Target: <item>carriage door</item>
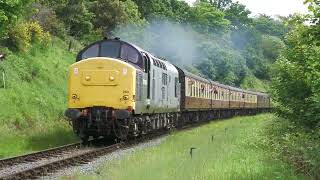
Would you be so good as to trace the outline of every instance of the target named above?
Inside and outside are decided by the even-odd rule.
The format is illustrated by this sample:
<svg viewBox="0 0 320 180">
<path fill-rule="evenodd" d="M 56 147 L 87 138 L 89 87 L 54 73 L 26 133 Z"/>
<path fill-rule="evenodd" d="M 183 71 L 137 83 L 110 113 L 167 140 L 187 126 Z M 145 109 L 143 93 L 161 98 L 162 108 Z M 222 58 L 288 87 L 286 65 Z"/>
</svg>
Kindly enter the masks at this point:
<svg viewBox="0 0 320 180">
<path fill-rule="evenodd" d="M 143 53 L 144 65 L 144 70 L 146 74 L 147 72 L 147 100 L 148 102 L 147 105 L 148 103 L 147 107 L 149 110 L 150 106 L 150 101 L 151 91 L 150 93 L 151 89 L 151 85 L 150 81 L 151 83 L 150 68 L 150 58 L 146 55 L 148 54 Z"/>
</svg>

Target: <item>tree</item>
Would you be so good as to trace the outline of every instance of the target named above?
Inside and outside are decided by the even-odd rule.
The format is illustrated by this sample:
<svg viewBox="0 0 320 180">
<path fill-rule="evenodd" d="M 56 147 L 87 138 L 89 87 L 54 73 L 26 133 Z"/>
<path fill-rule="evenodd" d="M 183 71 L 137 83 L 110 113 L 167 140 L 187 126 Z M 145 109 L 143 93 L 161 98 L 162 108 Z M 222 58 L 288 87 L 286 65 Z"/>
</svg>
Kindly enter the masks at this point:
<svg viewBox="0 0 320 180">
<path fill-rule="evenodd" d="M 201 3 L 197 3 L 194 7 L 192 7 L 190 11 L 189 22 L 193 23 L 194 27 L 195 27 L 199 30 L 206 33 L 212 32 L 217 33 L 222 33 L 227 31 L 229 27 L 230 22 L 224 18 L 225 14 L 223 12 L 212 6 L 208 3 L 200 2 Z"/>
<path fill-rule="evenodd" d="M 279 57 L 281 53 L 285 48 L 285 45 L 283 41 L 279 38 L 274 36 L 264 35 L 261 42 L 262 46 L 263 53 L 266 58 L 273 63 Z"/>
<path fill-rule="evenodd" d="M 9 24 L 12 24 L 24 15 L 25 9 L 31 4 L 32 0 L 16 0 L 14 1 L 0 1 L 0 40 L 4 38 L 6 38 L 6 34 L 8 30 L 8 28 L 7 30 Z"/>
<path fill-rule="evenodd" d="M 174 20 L 179 22 L 186 23 L 188 20 L 189 13 L 190 9 L 190 7 L 186 2 L 182 1 L 175 0 L 171 0 L 171 7 L 173 14 L 173 18 Z"/>
<path fill-rule="evenodd" d="M 124 1 L 116 0 L 97 0 L 90 6 L 90 10 L 95 14 L 95 17 L 93 21 L 95 28 L 100 28 L 106 31 L 110 31 L 114 29 L 117 25 L 122 24 L 130 23 L 139 24 L 143 22 L 144 20 L 142 19 L 137 6 L 133 1 L 129 0 Z"/>
<path fill-rule="evenodd" d="M 279 20 L 276 20 L 267 15 L 263 14 L 262 13 L 259 17 L 255 18 L 254 19 L 254 25 L 257 30 L 264 34 L 266 34 L 279 37 L 279 38 L 283 39 L 285 34 L 289 31 L 288 30 L 285 26 L 284 23 Z"/>
<path fill-rule="evenodd" d="M 232 0 L 200 0 L 200 2 L 208 2 L 213 6 L 221 10 L 226 9 L 228 6 L 232 4 Z"/>
<path fill-rule="evenodd" d="M 171 1 L 173 0 L 147 0 L 149 1 L 141 0 L 132 0 L 138 5 L 139 9 L 140 13 L 141 11 L 142 16 L 149 20 L 156 18 L 171 18 L 174 16 L 173 13 L 171 5 Z"/>
<path fill-rule="evenodd" d="M 299 125 L 310 128 L 316 128 L 320 126 L 320 81 L 319 83 L 320 75 L 320 61 L 319 63 L 320 54 L 319 22 L 306 26 L 302 20 L 305 17 L 297 16 L 293 16 L 289 22 L 294 28 L 286 37 L 286 41 L 287 47 L 280 57 L 277 61 L 273 74 L 273 90 L 274 98 L 278 103 L 277 110 L 278 114 L 287 118 Z M 313 13 L 310 18 L 314 20 L 319 17 L 319 11 L 313 11 L 313 9 L 319 9 L 320 5 L 317 0 L 312 1 L 308 1 L 312 7 L 311 12 Z"/>
<path fill-rule="evenodd" d="M 234 3 L 233 3 L 224 11 L 226 15 L 225 14 L 225 18 L 229 20 L 234 28 L 235 29 L 242 29 L 251 24 L 252 24 L 253 21 L 252 20 L 249 16 L 251 13 L 246 7 L 245 5 L 241 4 L 238 2 Z"/>
<path fill-rule="evenodd" d="M 219 9 L 224 9 L 230 5 L 232 4 L 232 0 L 210 0 L 211 5 L 212 4 Z"/>
<path fill-rule="evenodd" d="M 67 28 L 68 28 L 70 35 L 78 37 L 84 36 L 82 35 L 87 34 L 92 30 L 93 26 L 92 24 L 93 14 L 89 12 L 86 5 L 86 1 L 82 0 L 55 0 L 51 1 L 42 1 L 50 7 L 53 7 L 57 15 L 64 23 Z"/>
</svg>

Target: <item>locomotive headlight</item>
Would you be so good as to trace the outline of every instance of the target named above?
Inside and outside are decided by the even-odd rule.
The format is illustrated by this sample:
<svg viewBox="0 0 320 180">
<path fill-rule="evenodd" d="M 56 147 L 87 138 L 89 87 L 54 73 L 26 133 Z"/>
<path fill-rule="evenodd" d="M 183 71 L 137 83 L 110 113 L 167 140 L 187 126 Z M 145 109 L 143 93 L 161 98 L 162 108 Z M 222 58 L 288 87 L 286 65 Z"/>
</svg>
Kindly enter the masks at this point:
<svg viewBox="0 0 320 180">
<path fill-rule="evenodd" d="M 91 79 L 91 77 L 90 76 L 86 76 L 85 79 L 86 81 L 90 81 Z"/>
<path fill-rule="evenodd" d="M 114 81 L 115 79 L 115 77 L 111 76 L 109 78 L 110 81 Z"/>
</svg>

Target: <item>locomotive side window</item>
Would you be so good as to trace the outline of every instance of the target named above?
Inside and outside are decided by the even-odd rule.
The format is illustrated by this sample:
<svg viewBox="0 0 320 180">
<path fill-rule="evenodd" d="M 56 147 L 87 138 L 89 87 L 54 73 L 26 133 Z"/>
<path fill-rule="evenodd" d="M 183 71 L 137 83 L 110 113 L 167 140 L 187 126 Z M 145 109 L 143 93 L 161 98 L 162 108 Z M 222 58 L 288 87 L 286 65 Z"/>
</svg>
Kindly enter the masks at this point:
<svg viewBox="0 0 320 180">
<path fill-rule="evenodd" d="M 100 54 L 101 57 L 105 57 L 118 58 L 120 53 L 120 42 L 106 41 L 105 41 L 101 43 L 101 47 Z"/>
<path fill-rule="evenodd" d="M 82 59 L 85 59 L 93 57 L 98 57 L 99 55 L 99 45 L 97 44 L 95 45 L 94 45 L 86 50 L 86 51 L 82 53 Z"/>
<path fill-rule="evenodd" d="M 127 60 L 131 62 L 136 64 L 137 62 L 138 64 L 139 58 L 139 52 L 138 54 L 137 50 L 130 46 L 126 44 L 123 44 L 121 48 L 121 55 L 120 57 L 125 60 Z"/>
</svg>

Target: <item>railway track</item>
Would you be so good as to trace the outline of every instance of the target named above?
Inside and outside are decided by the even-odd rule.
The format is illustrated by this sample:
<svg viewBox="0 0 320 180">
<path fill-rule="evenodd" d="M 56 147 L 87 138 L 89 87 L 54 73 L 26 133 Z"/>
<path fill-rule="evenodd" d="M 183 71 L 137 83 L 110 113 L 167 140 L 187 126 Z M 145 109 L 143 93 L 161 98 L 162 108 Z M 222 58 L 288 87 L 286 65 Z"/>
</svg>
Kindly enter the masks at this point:
<svg viewBox="0 0 320 180">
<path fill-rule="evenodd" d="M 119 143 L 104 147 L 87 149 L 78 153 L 69 155 L 67 155 L 64 157 L 43 163 L 39 162 L 39 165 L 36 165 L 30 168 L 23 169 L 23 168 L 16 171 L 13 171 L 6 173 L 3 175 L 0 174 L 0 179 L 6 180 L 17 179 L 34 179 L 38 177 L 47 175 L 50 173 L 56 172 L 58 170 L 69 167 L 88 163 L 89 162 L 100 156 L 113 152 L 118 149 L 126 146 L 125 143 Z M 15 167 L 11 167 L 9 168 L 13 168 Z"/>
<path fill-rule="evenodd" d="M 165 135 L 167 135 L 169 131 L 163 131 L 152 134 L 146 136 L 138 139 L 129 141 L 125 143 L 124 142 L 112 144 L 112 145 L 96 147 L 82 147 L 81 143 L 77 143 L 63 146 L 29 154 L 21 156 L 5 159 L 0 160 L 0 180 L 23 179 L 34 179 L 38 177 L 42 177 L 50 174 L 62 169 L 69 167 L 85 164 L 92 161 L 97 158 L 102 156 L 113 152 L 119 149 L 124 149 L 129 148 L 140 143 Z M 199 123 L 201 124 L 196 124 L 185 126 L 180 130 L 188 130 L 202 125 L 207 123 Z"/>
<path fill-rule="evenodd" d="M 102 156 L 113 152 L 119 149 L 126 149 L 138 144 L 152 139 L 167 134 L 167 131 L 159 133 L 153 134 L 134 140 L 129 141 L 125 143 L 123 142 L 113 144 L 108 146 L 96 147 L 91 147 L 81 148 L 81 143 L 77 143 L 64 146 L 43 151 L 16 157 L 0 160 L 0 180 L 25 179 L 34 179 L 38 177 L 42 177 L 58 171 L 65 168 L 89 163 L 95 159 Z"/>
<path fill-rule="evenodd" d="M 54 157 L 61 154 L 72 150 L 77 149 L 81 147 L 81 143 L 79 142 L 80 143 L 76 143 L 58 147 L 46 150 L 33 153 L 24 155 L 0 160 L 0 171 L 5 168 L 7 168 L 15 165 L 24 163 L 29 162 L 35 162 L 41 159 L 45 158 Z"/>
</svg>

